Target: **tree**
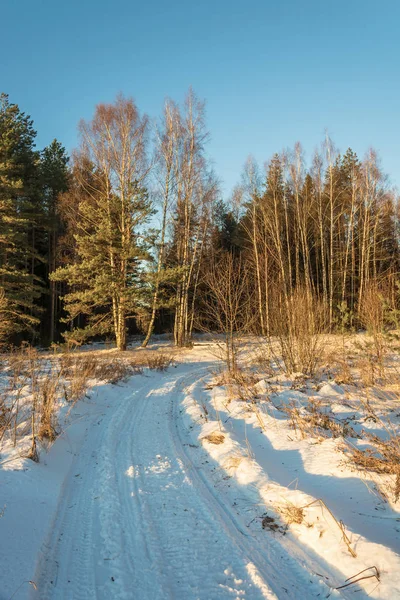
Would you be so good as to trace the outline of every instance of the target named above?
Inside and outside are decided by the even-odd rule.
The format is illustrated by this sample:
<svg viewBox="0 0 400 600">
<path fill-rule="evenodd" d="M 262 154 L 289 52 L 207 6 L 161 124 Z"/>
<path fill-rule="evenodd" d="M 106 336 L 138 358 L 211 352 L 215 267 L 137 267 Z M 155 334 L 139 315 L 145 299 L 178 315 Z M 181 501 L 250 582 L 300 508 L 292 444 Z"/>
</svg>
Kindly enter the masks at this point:
<svg viewBox="0 0 400 600">
<path fill-rule="evenodd" d="M 216 338 L 216 343 L 226 364 L 229 375 L 236 376 L 238 369 L 238 359 L 240 336 L 243 332 L 249 331 L 252 319 L 249 307 L 250 298 L 247 273 L 241 259 L 236 257 L 230 252 L 224 252 L 211 264 L 205 277 L 205 291 L 203 302 L 202 329 L 210 332 L 223 334 L 224 342 L 222 346 Z"/>
<path fill-rule="evenodd" d="M 82 142 L 76 161 L 85 167 L 76 169 L 78 196 L 75 241 L 75 257 L 72 263 L 59 268 L 51 277 L 56 281 L 66 281 L 70 289 L 64 298 L 70 321 L 84 315 L 87 324 L 82 328 L 75 328 L 68 336 L 80 339 L 113 331 L 118 349 L 125 350 L 127 343 L 127 320 L 134 318 L 139 309 L 141 298 L 141 282 L 143 275 L 143 261 L 147 259 L 145 234 L 141 229 L 151 215 L 151 205 L 144 184 L 148 169 L 146 161 L 146 137 L 148 122 L 146 116 L 141 117 L 133 100 L 118 96 L 114 104 L 97 105 L 93 121 L 80 123 Z"/>
<path fill-rule="evenodd" d="M 238 255 L 242 249 L 242 242 L 239 227 L 239 222 L 234 213 L 223 201 L 220 201 L 215 204 L 213 217 L 212 246 L 212 250 L 216 252 L 225 251 Z"/>
<path fill-rule="evenodd" d="M 155 151 L 156 156 L 155 165 L 157 190 L 161 198 L 162 205 L 161 214 L 161 225 L 157 250 L 156 268 L 153 274 L 153 295 L 151 307 L 151 313 L 146 335 L 141 346 L 146 347 L 153 332 L 157 309 L 159 305 L 160 288 L 162 281 L 171 281 L 171 275 L 175 273 L 174 269 L 165 269 L 166 239 L 169 211 L 176 188 L 176 172 L 174 168 L 179 150 L 180 128 L 180 117 L 178 107 L 170 100 L 166 100 L 164 107 L 164 112 L 161 124 L 156 128 Z"/>
<path fill-rule="evenodd" d="M 255 276 L 258 305 L 258 311 L 261 333 L 263 336 L 268 330 L 268 310 L 266 316 L 264 316 L 268 301 L 268 279 L 263 277 L 267 267 L 267 261 L 264 262 L 264 273 L 262 266 L 261 256 L 264 239 L 260 217 L 260 178 L 258 166 L 253 157 L 249 156 L 246 162 L 242 176 L 243 189 L 247 200 L 247 212 L 242 222 L 242 226 L 248 238 L 250 246 L 250 256 L 252 257 L 253 269 Z M 265 298 L 263 295 L 263 287 L 265 291 Z M 261 285 L 264 279 L 265 286 Z"/>
<path fill-rule="evenodd" d="M 0 295 L 1 299 L 0 318 L 2 322 L 1 335 L 3 341 L 15 332 L 33 330 L 38 323 L 38 312 L 35 303 L 42 293 L 41 282 L 35 274 L 34 266 L 36 255 L 36 249 L 32 233 L 37 216 L 38 188 L 38 156 L 34 149 L 36 133 L 33 128 L 33 123 L 29 116 L 22 112 L 16 104 L 10 103 L 7 94 L 0 94 Z"/>
<path fill-rule="evenodd" d="M 191 88 L 186 98 L 183 115 L 176 113 L 176 130 L 178 134 L 174 164 L 175 195 L 172 249 L 173 264 L 178 274 L 175 297 L 174 338 L 176 346 L 184 346 L 190 343 L 194 318 L 194 309 L 201 262 L 206 236 L 209 229 L 211 212 L 209 207 L 214 201 L 217 189 L 216 179 L 208 170 L 203 147 L 209 136 L 205 127 L 204 104 L 198 100 Z"/>
<path fill-rule="evenodd" d="M 65 149 L 58 141 L 54 139 L 51 144 L 42 151 L 40 155 L 40 170 L 42 201 L 43 202 L 46 219 L 44 226 L 46 231 L 45 242 L 46 246 L 45 250 L 47 257 L 47 271 L 46 275 L 50 282 L 49 331 L 49 341 L 53 343 L 55 336 L 55 330 L 57 319 L 57 299 L 56 282 L 49 277 L 56 269 L 57 247 L 60 234 L 61 236 L 63 225 L 59 213 L 57 209 L 58 197 L 67 191 L 69 183 L 69 175 L 68 166 L 69 158 L 66 153 Z"/>
</svg>

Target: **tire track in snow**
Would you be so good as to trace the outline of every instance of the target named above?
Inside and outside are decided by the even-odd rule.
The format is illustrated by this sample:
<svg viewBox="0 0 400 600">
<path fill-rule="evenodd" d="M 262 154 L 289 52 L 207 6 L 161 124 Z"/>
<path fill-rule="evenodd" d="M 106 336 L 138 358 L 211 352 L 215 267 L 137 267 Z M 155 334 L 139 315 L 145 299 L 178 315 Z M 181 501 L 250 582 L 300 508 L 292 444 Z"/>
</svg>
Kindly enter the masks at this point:
<svg viewBox="0 0 400 600">
<path fill-rule="evenodd" d="M 211 511 L 219 517 L 232 541 L 240 550 L 247 561 L 247 570 L 253 580 L 261 589 L 265 598 L 291 598 L 295 600 L 302 598 L 321 598 L 330 594 L 330 589 L 319 581 L 310 580 L 311 574 L 272 537 L 264 534 L 262 542 L 246 530 L 234 510 L 214 487 L 210 477 L 203 468 L 197 468 L 192 459 L 194 453 L 202 453 L 209 458 L 207 453 L 203 448 L 192 450 L 189 443 L 190 435 L 186 427 L 182 427 L 181 404 L 179 395 L 183 401 L 185 395 L 177 390 L 177 396 L 173 404 L 173 417 L 170 423 L 175 435 L 171 435 L 176 445 L 176 454 L 181 456 L 183 460 L 188 466 L 196 488 L 202 492 L 204 501 L 208 503 Z M 186 379 L 185 386 L 189 386 L 194 383 L 199 387 L 204 388 L 204 379 L 196 375 Z"/>
<path fill-rule="evenodd" d="M 217 598 L 266 598 L 247 573 L 246 565 L 231 538 L 205 502 L 200 490 L 195 487 L 180 455 L 176 453 L 175 433 L 171 427 L 173 417 L 173 404 L 176 399 L 176 389 L 187 377 L 181 376 L 173 378 L 166 378 L 164 387 L 152 393 L 137 425 L 140 435 L 132 437 L 132 453 L 135 487 L 141 513 L 145 515 L 144 526 L 150 552 L 158 563 L 155 571 L 162 574 L 163 582 L 162 596 L 155 595 L 150 598 L 212 599 Z M 188 377 L 198 377 L 198 370 Z M 134 460 L 140 453 L 141 457 L 140 463 Z M 146 439 L 152 440 L 150 444 L 145 444 Z"/>
<path fill-rule="evenodd" d="M 313 598 L 314 587 L 304 581 L 305 571 L 277 544 L 262 552 L 253 538 L 247 538 L 233 510 L 229 510 L 207 479 L 207 472 L 198 471 L 195 456 L 188 452 L 180 412 L 180 401 L 184 396 L 181 388 L 200 379 L 205 369 L 194 363 L 180 366 L 177 371 L 153 375 L 137 389 L 129 391 L 129 385 L 120 388 L 122 397 L 113 400 L 99 426 L 89 425 L 85 440 L 64 484 L 57 514 L 38 571 L 39 596 L 32 593 L 32 598 L 43 600 L 165 600 L 212 600 L 246 598 L 253 600 L 285 598 Z M 283 577 L 285 581 L 298 582 L 285 594 L 276 582 Z"/>
<path fill-rule="evenodd" d="M 129 552 L 131 561 L 134 566 L 134 576 L 132 590 L 132 598 L 163 598 L 163 591 L 162 575 L 157 568 L 158 563 L 153 549 L 149 543 L 148 536 L 145 531 L 146 517 L 143 505 L 139 502 L 139 490 L 136 476 L 137 468 L 133 465 L 137 458 L 133 451 L 133 442 L 136 438 L 149 397 L 151 397 L 153 384 L 149 383 L 141 392 L 141 400 L 138 406 L 138 410 L 130 417 L 129 447 L 125 448 L 121 443 L 119 447 L 117 461 L 120 466 L 119 473 L 119 485 L 123 493 L 129 530 L 130 543 Z"/>
<path fill-rule="evenodd" d="M 115 461 L 111 458 L 117 437 L 125 440 L 130 421 L 127 417 L 135 412 L 140 403 L 129 401 L 140 393 L 143 386 L 127 396 L 128 389 L 121 388 L 126 397 L 120 400 L 116 407 L 110 406 L 100 423 L 89 425 L 82 445 L 63 486 L 59 502 L 59 507 L 44 549 L 43 555 L 38 566 L 36 579 L 39 590 L 40 600 L 57 599 L 85 600 L 101 598 L 132 598 L 131 578 L 124 576 L 130 572 L 128 561 L 123 551 L 123 531 L 118 487 L 115 483 Z M 108 588 L 122 572 L 128 588 L 117 584 L 110 593 Z M 38 595 L 32 591 L 31 597 L 37 600 Z"/>
<path fill-rule="evenodd" d="M 40 562 L 41 568 L 36 578 L 40 595 L 45 600 L 52 595 L 52 590 L 62 585 L 66 588 L 75 589 L 73 577 L 86 582 L 86 598 L 93 598 L 89 590 L 94 588 L 93 566 L 90 551 L 91 545 L 92 519 L 93 515 L 84 482 L 78 478 L 89 470 L 92 455 L 90 451 L 80 454 L 78 459 L 73 462 L 68 476 L 62 487 L 58 511 L 51 528 L 51 532 L 43 548 L 43 556 Z M 89 442 L 87 429 L 82 447 L 87 447 Z M 72 526 L 75 535 L 72 540 L 67 537 Z M 70 573 L 70 564 L 76 564 L 76 573 Z M 75 594 L 70 596 L 84 599 L 82 595 Z M 38 595 L 32 594 L 33 599 Z"/>
</svg>

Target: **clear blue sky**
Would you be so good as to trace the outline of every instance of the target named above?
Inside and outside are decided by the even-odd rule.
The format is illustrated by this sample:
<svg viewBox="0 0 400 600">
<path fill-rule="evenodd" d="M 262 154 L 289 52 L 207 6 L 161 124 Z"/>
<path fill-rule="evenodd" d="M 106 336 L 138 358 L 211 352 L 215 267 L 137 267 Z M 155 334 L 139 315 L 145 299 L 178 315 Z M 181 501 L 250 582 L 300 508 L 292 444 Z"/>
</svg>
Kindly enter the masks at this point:
<svg viewBox="0 0 400 600">
<path fill-rule="evenodd" d="M 56 136 L 70 151 L 77 143 L 76 125 L 81 117 L 90 118 L 97 102 L 112 101 L 119 91 L 134 97 L 141 110 L 154 117 L 160 113 L 164 98 L 182 99 L 189 85 L 207 101 L 208 125 L 212 135 L 209 150 L 227 195 L 239 179 L 243 163 L 250 152 L 262 163 L 274 153 L 301 140 L 309 157 L 328 129 L 336 144 L 343 151 L 350 145 L 360 156 L 371 144 L 379 151 L 385 169 L 395 184 L 400 184 L 400 4 L 397 0 L 301 0 L 205 0 L 194 2 L 179 0 L 68 0 L 1 0 L 0 65 L 0 90 L 9 93 L 11 99 L 33 118 L 38 132 L 38 147 L 43 147 Z"/>
</svg>

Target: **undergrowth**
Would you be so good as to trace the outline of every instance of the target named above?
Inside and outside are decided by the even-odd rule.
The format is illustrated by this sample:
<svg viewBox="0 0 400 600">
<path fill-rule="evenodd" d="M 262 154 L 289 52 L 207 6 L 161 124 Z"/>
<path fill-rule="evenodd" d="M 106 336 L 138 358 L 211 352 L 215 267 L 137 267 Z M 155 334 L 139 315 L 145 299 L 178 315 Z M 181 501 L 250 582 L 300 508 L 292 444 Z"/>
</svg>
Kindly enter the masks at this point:
<svg viewBox="0 0 400 600">
<path fill-rule="evenodd" d="M 24 447 L 23 454 L 37 462 L 39 458 L 37 442 L 50 443 L 54 441 L 60 432 L 60 426 L 57 419 L 58 410 L 63 400 L 72 406 L 86 395 L 89 388 L 99 382 L 115 385 L 126 380 L 131 376 L 143 373 L 144 368 L 160 371 L 164 371 L 173 363 L 173 354 L 168 351 L 134 351 L 123 353 L 70 352 L 59 355 L 39 352 L 30 346 L 26 346 L 21 349 L 15 350 L 1 357 L 2 373 L 0 380 L 0 448 L 8 440 L 15 448 L 21 440 Z M 26 440 L 30 439 L 29 448 Z"/>
</svg>

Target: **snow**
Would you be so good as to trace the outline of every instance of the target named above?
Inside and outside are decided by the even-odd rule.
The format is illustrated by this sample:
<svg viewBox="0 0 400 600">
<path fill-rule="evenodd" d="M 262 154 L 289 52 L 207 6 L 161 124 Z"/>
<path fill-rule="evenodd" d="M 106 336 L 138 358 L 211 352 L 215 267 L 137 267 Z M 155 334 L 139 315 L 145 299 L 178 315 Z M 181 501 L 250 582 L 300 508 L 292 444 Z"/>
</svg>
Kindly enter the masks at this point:
<svg viewBox="0 0 400 600">
<path fill-rule="evenodd" d="M 316 388 L 298 386 L 287 377 L 262 378 L 256 383 L 257 405 L 229 396 L 225 385 L 215 385 L 216 362 L 209 344 L 200 344 L 178 357 L 176 366 L 163 373 L 147 370 L 118 385 L 93 385 L 87 398 L 77 403 L 69 413 L 61 406 L 63 433 L 47 451 L 42 448 L 40 463 L 16 457 L 11 448 L 0 449 L 0 599 L 136 599 L 147 600 L 168 598 L 180 600 L 233 598 L 272 599 L 353 598 L 391 599 L 400 597 L 400 520 L 399 503 L 385 501 L 377 492 L 377 478 L 351 470 L 340 448 L 341 438 L 303 438 L 294 432 L 282 408 L 293 404 L 303 411 L 311 395 L 328 413 L 345 418 L 352 415 L 355 432 L 380 428 L 376 422 L 364 422 L 358 409 L 360 400 L 353 389 L 328 381 Z M 380 571 L 380 581 L 371 577 L 337 591 L 350 578 L 373 565 Z M 290 506 L 303 507 L 304 521 L 287 525 L 282 515 Z M 352 557 L 339 526 L 340 521 L 356 557 Z"/>
</svg>

